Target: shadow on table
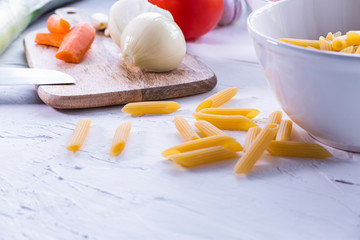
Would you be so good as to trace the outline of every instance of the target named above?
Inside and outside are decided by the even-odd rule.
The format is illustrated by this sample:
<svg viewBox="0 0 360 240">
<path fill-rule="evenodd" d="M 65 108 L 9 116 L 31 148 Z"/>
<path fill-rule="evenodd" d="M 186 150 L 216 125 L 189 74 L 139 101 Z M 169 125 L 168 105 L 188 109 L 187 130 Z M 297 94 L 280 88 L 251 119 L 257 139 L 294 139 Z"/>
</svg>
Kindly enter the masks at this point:
<svg viewBox="0 0 360 240">
<path fill-rule="evenodd" d="M 32 85 L 20 85 L 18 86 L 0 86 L 0 106 L 4 104 L 43 104 L 43 103 L 37 94 L 36 87 Z"/>
<path fill-rule="evenodd" d="M 239 176 L 239 178 L 245 177 L 249 179 L 270 178 L 276 176 L 285 175 L 291 178 L 297 178 L 305 172 L 313 172 L 325 174 L 324 172 L 333 168 L 337 168 L 344 167 L 344 165 L 349 165 L 348 167 L 355 162 L 350 159 L 342 159 L 335 156 L 331 158 L 327 159 L 318 159 L 320 160 L 303 158 L 285 157 L 278 157 L 266 155 L 256 164 L 250 173 L 246 176 Z"/>
</svg>

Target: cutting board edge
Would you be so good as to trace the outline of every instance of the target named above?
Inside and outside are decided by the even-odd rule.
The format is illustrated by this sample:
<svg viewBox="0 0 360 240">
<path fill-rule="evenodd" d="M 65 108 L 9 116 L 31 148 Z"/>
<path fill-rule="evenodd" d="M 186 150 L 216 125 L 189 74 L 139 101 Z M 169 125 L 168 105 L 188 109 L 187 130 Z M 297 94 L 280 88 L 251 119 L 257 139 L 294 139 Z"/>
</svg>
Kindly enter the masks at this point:
<svg viewBox="0 0 360 240">
<path fill-rule="evenodd" d="M 197 87 L 191 86 L 187 84 L 178 84 L 170 86 L 170 90 L 169 91 L 169 86 L 165 86 L 145 89 L 137 89 L 126 91 L 126 96 L 123 96 L 124 91 L 120 96 L 118 92 L 112 92 L 97 94 L 92 94 L 77 96 L 72 96 L 51 94 L 39 86 L 37 90 L 38 95 L 43 102 L 48 105 L 57 109 L 85 109 L 101 107 L 123 105 L 131 102 L 150 101 L 162 100 L 166 99 L 170 99 L 195 95 L 207 92 L 211 90 L 216 86 L 217 82 L 217 78 L 215 74 L 210 78 L 197 82 Z M 81 100 L 95 98 L 99 98 L 96 96 L 101 94 L 102 98 L 109 100 L 107 102 L 102 100 L 101 104 L 97 104 L 92 101 L 74 101 L 75 100 Z M 175 95 L 173 94 L 167 95 L 162 94 L 160 99 L 153 96 L 161 96 L 153 93 L 160 92 L 166 90 L 166 92 L 172 92 L 171 89 L 174 89 L 179 94 Z M 191 87 L 192 91 L 188 94 L 187 88 Z M 110 101 L 114 99 L 113 95 L 118 97 L 116 101 Z M 86 102 L 89 104 L 84 104 Z"/>
</svg>

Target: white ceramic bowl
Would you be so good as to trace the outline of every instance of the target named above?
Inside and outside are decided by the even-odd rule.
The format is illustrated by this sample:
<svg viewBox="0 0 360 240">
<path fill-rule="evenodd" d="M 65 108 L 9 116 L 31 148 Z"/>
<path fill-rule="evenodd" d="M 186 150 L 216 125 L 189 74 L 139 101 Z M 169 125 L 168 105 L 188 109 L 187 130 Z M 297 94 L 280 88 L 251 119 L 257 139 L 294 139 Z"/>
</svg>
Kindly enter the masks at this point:
<svg viewBox="0 0 360 240">
<path fill-rule="evenodd" d="M 248 17 L 248 30 L 253 40 L 256 53 L 264 70 L 266 78 L 284 110 L 292 120 L 320 141 L 331 146 L 345 150 L 360 152 L 360 56 L 322 51 L 299 47 L 278 41 L 277 38 L 290 38 L 317 39 L 321 35 L 325 35 L 329 32 L 340 32 L 345 33 L 350 30 L 360 30 L 360 0 L 284 0 L 277 3 L 271 4 L 255 11 Z"/>
<path fill-rule="evenodd" d="M 278 0 L 246 0 L 251 10 L 255 10 L 260 8 L 270 3 L 280 1 Z"/>
</svg>

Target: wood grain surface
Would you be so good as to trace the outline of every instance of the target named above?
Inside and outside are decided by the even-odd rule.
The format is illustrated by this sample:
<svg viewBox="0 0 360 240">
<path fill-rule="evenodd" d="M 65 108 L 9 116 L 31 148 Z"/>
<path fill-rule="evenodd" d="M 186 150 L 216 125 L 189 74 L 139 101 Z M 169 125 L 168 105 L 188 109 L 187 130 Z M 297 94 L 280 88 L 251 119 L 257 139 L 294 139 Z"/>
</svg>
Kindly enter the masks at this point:
<svg viewBox="0 0 360 240">
<path fill-rule="evenodd" d="M 35 44 L 34 39 L 37 32 L 47 32 L 46 28 L 38 31 L 32 32 L 25 36 L 24 43 L 26 57 L 29 67 L 36 68 L 42 68 L 58 70 L 69 74 L 75 78 L 77 82 L 73 85 L 44 85 L 38 87 L 38 95 L 45 103 L 55 108 L 64 109 L 73 109 L 97 107 L 124 104 L 131 102 L 158 100 L 181 97 L 203 93 L 209 91 L 215 87 L 217 80 L 215 75 L 212 70 L 191 55 L 187 54 L 181 65 L 173 71 L 161 73 L 154 73 L 131 69 L 125 67 L 122 62 L 120 48 L 109 38 L 104 36 L 103 32 L 97 32 L 95 40 L 92 46 L 80 64 L 66 63 L 55 58 L 57 48 L 44 46 Z M 80 21 L 88 21 L 89 17 L 84 10 L 69 8 L 62 8 L 55 12 L 70 21 L 72 25 Z"/>
</svg>

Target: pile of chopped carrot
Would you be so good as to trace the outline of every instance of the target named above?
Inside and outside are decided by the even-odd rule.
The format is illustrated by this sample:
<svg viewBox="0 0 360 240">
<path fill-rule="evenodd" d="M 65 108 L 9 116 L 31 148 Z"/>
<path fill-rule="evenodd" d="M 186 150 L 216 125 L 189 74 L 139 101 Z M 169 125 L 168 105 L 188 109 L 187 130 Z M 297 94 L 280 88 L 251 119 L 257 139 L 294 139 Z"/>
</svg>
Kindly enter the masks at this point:
<svg viewBox="0 0 360 240">
<path fill-rule="evenodd" d="M 47 23 L 47 27 L 50 33 L 37 33 L 35 39 L 36 44 L 51 46 L 60 48 L 56 54 L 56 58 L 70 63 L 79 63 L 90 48 L 95 38 L 96 30 L 91 26 L 87 23 L 83 22 L 77 24 L 71 28 L 71 26 L 69 22 L 57 15 L 53 14 L 48 18 Z"/>
</svg>

